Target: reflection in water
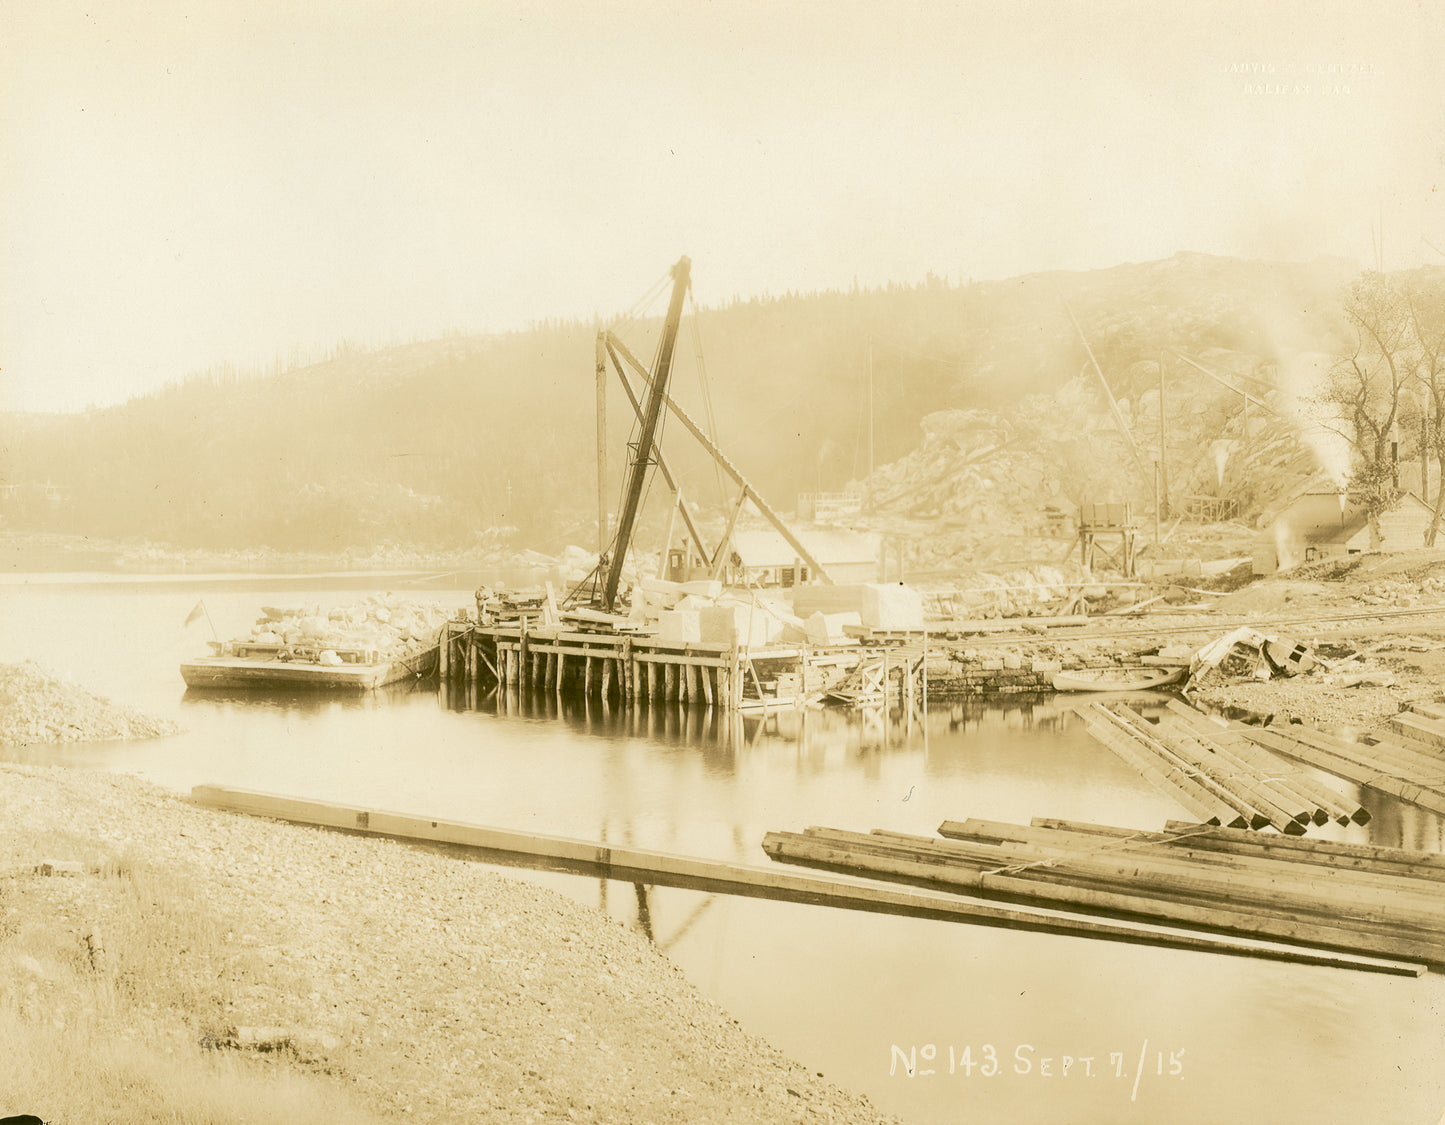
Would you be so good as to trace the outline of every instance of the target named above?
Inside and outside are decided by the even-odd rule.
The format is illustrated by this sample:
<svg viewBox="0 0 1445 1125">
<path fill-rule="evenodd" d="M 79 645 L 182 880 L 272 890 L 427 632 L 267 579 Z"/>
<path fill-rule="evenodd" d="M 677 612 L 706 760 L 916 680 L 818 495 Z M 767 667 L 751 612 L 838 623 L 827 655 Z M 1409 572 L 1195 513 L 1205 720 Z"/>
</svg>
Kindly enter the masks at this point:
<svg viewBox="0 0 1445 1125">
<path fill-rule="evenodd" d="M 198 586 L 34 588 L 0 585 L 0 660 L 33 659 L 91 689 L 183 724 L 188 733 L 151 742 L 3 747 L 6 759 L 130 771 L 181 791 L 210 782 L 726 860 L 764 865 L 763 833 L 817 824 L 933 835 L 940 821 L 974 816 L 1020 823 L 1041 815 L 1153 829 L 1183 811 L 1082 731 L 1065 698 L 988 707 L 973 702 L 936 706 L 910 726 L 898 712 L 794 711 L 745 720 L 673 705 L 629 711 L 584 701 L 430 692 L 405 683 L 372 695 L 326 696 L 184 691 L 177 664 L 201 645 L 183 626 Z M 1126 1119 L 1204 1125 L 1266 1110 L 1274 1123 L 1348 1119 L 1436 1121 L 1445 1094 L 1445 978 L 1409 981 L 739 898 L 665 886 L 611 889 L 599 874 L 507 868 L 509 876 L 536 880 L 650 932 L 695 982 L 752 1031 L 916 1125 L 964 1120 L 1108 1123 Z M 889 1078 L 890 1044 L 936 1044 L 939 1050 L 1032 1044 L 1036 1055 L 1129 1053 L 1131 1067 L 1143 1040 L 1187 1052 L 1184 1082 L 1143 1084 L 1132 1102 L 1129 1082 L 1053 1080 L 1033 1076 Z M 1442 818 L 1368 793 L 1371 825 L 1321 828 L 1314 836 L 1442 850 Z M 239 633 L 253 620 L 263 587 L 201 588 L 220 633 Z M 333 598 L 308 583 L 308 601 L 352 600 L 354 589 Z M 265 585 L 265 602 L 301 592 Z M 470 588 L 449 593 L 457 607 L 471 602 Z"/>
</svg>

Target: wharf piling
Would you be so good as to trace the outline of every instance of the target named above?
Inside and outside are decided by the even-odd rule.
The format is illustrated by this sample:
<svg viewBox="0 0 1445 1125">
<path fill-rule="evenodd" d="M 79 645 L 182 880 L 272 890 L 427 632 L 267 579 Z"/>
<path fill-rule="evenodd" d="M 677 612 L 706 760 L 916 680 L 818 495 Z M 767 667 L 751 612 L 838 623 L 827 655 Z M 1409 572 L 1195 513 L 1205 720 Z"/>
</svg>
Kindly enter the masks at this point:
<svg viewBox="0 0 1445 1125">
<path fill-rule="evenodd" d="M 697 642 L 678 644 L 616 632 L 588 632 L 561 627 L 531 626 L 526 621 L 491 624 L 452 620 L 443 629 L 440 666 L 444 680 L 451 687 L 462 686 L 526 695 L 579 696 L 623 707 L 668 705 L 713 706 L 723 710 L 737 709 L 748 654 L 733 645 Z M 786 659 L 789 653 L 768 654 L 769 658 Z"/>
</svg>

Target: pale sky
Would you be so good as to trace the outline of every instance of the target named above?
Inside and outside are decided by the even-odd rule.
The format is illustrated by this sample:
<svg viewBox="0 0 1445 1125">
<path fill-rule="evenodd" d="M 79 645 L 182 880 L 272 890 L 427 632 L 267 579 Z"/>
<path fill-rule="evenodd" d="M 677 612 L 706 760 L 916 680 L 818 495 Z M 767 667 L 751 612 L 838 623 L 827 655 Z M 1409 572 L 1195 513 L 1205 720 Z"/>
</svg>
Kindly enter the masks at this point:
<svg viewBox="0 0 1445 1125">
<path fill-rule="evenodd" d="M 62 0 L 0 0 L 0 409 L 68 410 L 113 403 L 214 365 L 256 366 L 338 342 L 385 343 L 446 332 L 510 330 L 544 318 L 610 316 L 626 309 L 684 252 L 692 257 L 695 299 L 704 306 L 755 294 L 920 281 L 930 271 L 954 281 L 1163 258 L 1180 250 L 1300 260 L 1331 253 L 1371 264 L 1382 214 L 1386 268 L 1445 261 L 1445 139 L 1445 8 L 1439 0 L 1336 3 L 842 3 L 536 3 L 286 0 L 70 4 Z"/>
</svg>

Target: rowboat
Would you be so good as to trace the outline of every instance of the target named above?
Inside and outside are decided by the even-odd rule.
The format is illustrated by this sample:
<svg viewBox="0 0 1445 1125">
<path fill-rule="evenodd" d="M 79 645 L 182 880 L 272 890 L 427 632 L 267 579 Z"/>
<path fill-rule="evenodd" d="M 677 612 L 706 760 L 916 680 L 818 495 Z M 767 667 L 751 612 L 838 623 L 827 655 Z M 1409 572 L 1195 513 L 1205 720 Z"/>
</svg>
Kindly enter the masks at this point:
<svg viewBox="0 0 1445 1125">
<path fill-rule="evenodd" d="M 417 644 L 398 653 L 394 651 L 384 656 L 374 650 L 352 649 L 320 650 L 313 647 L 229 642 L 211 642 L 212 653 L 181 662 L 180 673 L 188 688 L 230 688 L 367 692 L 404 679 L 425 677 L 437 670 L 438 644 Z"/>
<path fill-rule="evenodd" d="M 1055 673 L 1052 678 L 1053 687 L 1057 691 L 1105 692 L 1145 690 L 1169 685 L 1182 680 L 1189 669 L 1182 667 L 1166 667 L 1153 669 L 1144 668 L 1134 669 L 1109 668 L 1101 669 L 1080 669 Z"/>
</svg>

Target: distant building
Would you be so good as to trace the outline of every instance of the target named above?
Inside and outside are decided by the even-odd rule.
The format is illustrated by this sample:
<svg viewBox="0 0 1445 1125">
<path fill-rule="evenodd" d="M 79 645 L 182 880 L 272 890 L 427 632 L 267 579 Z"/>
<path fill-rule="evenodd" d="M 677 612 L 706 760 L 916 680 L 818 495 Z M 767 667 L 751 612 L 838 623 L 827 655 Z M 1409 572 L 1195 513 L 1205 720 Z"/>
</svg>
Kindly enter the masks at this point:
<svg viewBox="0 0 1445 1125">
<path fill-rule="evenodd" d="M 863 493 L 846 491 L 837 493 L 799 493 L 797 504 L 797 516 L 800 521 L 808 521 L 825 524 L 857 514 L 862 509 Z"/>
<path fill-rule="evenodd" d="M 1334 491 L 1311 491 L 1298 496 L 1254 541 L 1252 573 L 1261 576 L 1313 561 L 1356 554 L 1370 549 L 1370 533 L 1365 510 L 1358 497 Z M 1433 513 L 1431 507 L 1413 492 L 1407 492 L 1395 509 L 1379 516 L 1380 550 L 1399 551 L 1422 547 Z"/>
<path fill-rule="evenodd" d="M 733 534 L 728 565 L 722 577 L 729 583 L 784 587 L 809 583 L 818 580 L 796 550 L 776 529 L 738 529 Z M 837 583 L 871 583 L 879 580 L 882 556 L 880 535 L 833 527 L 793 526 L 792 532 Z M 667 578 L 682 580 L 706 576 L 706 567 L 689 546 L 670 551 Z"/>
</svg>

